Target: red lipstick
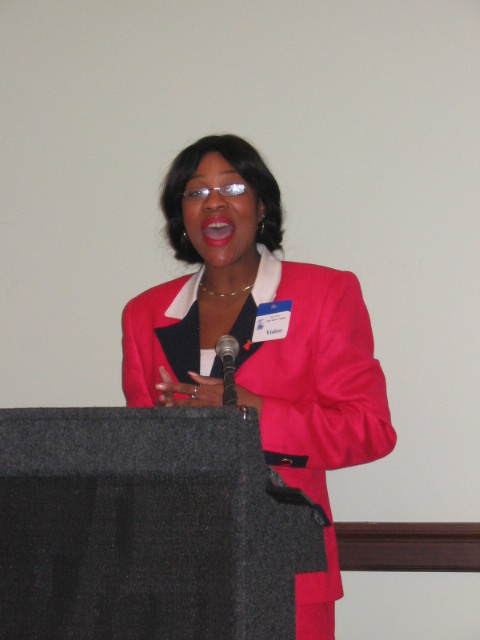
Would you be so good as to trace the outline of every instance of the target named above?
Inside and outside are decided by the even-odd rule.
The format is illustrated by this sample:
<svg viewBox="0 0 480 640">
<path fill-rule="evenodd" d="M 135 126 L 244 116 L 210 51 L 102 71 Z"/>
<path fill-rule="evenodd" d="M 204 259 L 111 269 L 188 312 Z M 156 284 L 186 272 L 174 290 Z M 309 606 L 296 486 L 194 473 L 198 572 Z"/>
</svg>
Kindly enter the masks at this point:
<svg viewBox="0 0 480 640">
<path fill-rule="evenodd" d="M 229 242 L 233 236 L 234 228 L 232 222 L 228 218 L 221 216 L 219 217 L 215 216 L 204 221 L 201 228 L 205 242 L 211 246 L 220 247 L 218 246 L 223 246 Z"/>
</svg>

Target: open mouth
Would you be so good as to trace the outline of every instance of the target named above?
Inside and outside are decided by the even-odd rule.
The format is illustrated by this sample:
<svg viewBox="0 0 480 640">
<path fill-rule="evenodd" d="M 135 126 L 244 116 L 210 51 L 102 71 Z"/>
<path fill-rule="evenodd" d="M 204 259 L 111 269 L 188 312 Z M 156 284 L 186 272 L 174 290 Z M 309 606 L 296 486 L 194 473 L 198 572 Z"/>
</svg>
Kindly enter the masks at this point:
<svg viewBox="0 0 480 640">
<path fill-rule="evenodd" d="M 220 243 L 230 238 L 234 231 L 234 227 L 231 222 L 231 221 L 225 218 L 216 218 L 207 220 L 206 220 L 202 226 L 202 232 L 206 241 L 210 243 Z"/>
</svg>

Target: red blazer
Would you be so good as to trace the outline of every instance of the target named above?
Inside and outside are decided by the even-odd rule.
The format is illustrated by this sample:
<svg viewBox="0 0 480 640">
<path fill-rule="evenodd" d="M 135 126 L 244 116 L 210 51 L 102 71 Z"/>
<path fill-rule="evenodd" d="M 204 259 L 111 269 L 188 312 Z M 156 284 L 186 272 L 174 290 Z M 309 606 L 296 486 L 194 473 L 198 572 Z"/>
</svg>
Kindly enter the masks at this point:
<svg viewBox="0 0 480 640">
<path fill-rule="evenodd" d="M 241 346 L 236 362 L 236 383 L 263 397 L 263 406 L 260 419 L 262 444 L 265 451 L 292 456 L 296 462 L 289 468 L 278 468 L 288 485 L 300 488 L 323 508 L 331 520 L 331 514 L 326 483 L 326 470 L 366 463 L 387 455 L 395 447 L 396 435 L 391 425 L 384 377 L 379 362 L 373 358 L 373 340 L 369 318 L 358 281 L 353 274 L 313 265 L 282 262 L 282 275 L 275 300 L 293 300 L 290 324 L 286 338 L 249 345 L 257 307 L 251 295 L 231 333 L 237 337 Z M 165 317 L 164 313 L 189 277 L 185 276 L 146 291 L 128 303 L 123 314 L 123 386 L 128 406 L 145 407 L 154 405 L 159 394 L 153 386 L 160 381 L 158 367 L 163 364 L 174 379 L 189 381 L 187 370 L 199 371 L 198 307 L 195 303 L 183 321 Z M 296 575 L 297 605 L 338 599 L 342 593 L 334 526 L 325 529 L 328 572 Z M 211 373 L 220 377 L 221 367 L 217 361 Z"/>
</svg>

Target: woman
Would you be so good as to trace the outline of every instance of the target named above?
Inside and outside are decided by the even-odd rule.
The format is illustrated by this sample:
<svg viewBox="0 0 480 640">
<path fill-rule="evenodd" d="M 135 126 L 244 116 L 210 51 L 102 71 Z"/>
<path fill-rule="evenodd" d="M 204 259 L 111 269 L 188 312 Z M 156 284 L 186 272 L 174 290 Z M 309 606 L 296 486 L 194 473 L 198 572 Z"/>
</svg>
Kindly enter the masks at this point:
<svg viewBox="0 0 480 640">
<path fill-rule="evenodd" d="M 243 139 L 230 135 L 204 137 L 182 151 L 173 162 L 164 184 L 160 203 L 167 221 L 167 232 L 178 259 L 202 265 L 197 274 L 185 276 L 150 289 L 128 303 L 123 314 L 123 388 L 129 406 L 177 405 L 222 406 L 223 390 L 220 361 L 215 356 L 214 347 L 220 335 L 231 334 L 239 340 L 240 352 L 235 361 L 238 403 L 258 409 L 263 448 L 273 462 L 290 464 L 277 467 L 288 485 L 300 488 L 331 516 L 324 471 L 368 462 L 389 454 L 397 439 L 390 422 L 384 377 L 379 364 L 373 357 L 373 341 L 369 318 L 356 277 L 350 273 L 312 265 L 280 261 L 272 252 L 281 248 L 283 220 L 280 193 L 277 182 L 256 150 Z M 303 640 L 334 637 L 334 603 L 342 594 L 334 527 L 324 529 L 329 572 L 296 575 L 296 638 Z M 282 302 L 283 321 L 277 324 L 268 303 Z"/>
</svg>

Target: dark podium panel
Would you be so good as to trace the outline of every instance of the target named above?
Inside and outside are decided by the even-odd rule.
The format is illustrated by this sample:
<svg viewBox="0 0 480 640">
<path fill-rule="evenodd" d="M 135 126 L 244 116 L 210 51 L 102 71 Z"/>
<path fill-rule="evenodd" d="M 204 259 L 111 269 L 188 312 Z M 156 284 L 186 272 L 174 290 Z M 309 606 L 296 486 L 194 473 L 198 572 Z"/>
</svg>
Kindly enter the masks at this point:
<svg viewBox="0 0 480 640">
<path fill-rule="evenodd" d="M 294 573 L 326 569 L 322 530 L 309 507 L 280 503 L 266 492 L 267 479 L 256 414 L 235 409 L 129 409 L 13 409 L 0 412 L 0 637 L 11 640 L 29 638 L 40 640 L 221 640 L 293 640 L 295 636 L 294 607 Z"/>
</svg>

